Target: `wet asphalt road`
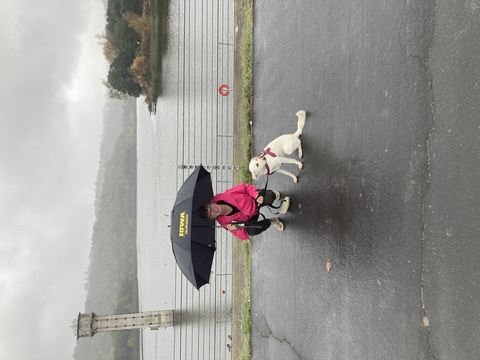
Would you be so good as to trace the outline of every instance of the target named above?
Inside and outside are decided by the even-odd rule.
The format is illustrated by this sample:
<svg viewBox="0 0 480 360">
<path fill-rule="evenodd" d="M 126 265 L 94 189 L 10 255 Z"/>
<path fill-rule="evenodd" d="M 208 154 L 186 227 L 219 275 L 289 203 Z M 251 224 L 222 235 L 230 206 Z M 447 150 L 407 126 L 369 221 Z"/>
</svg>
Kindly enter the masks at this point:
<svg viewBox="0 0 480 360">
<path fill-rule="evenodd" d="M 268 186 L 292 197 L 291 212 L 283 217 L 287 229 L 282 234 L 273 229 L 252 239 L 252 359 L 443 359 L 480 359 L 480 242 L 479 238 L 480 112 L 480 1 L 411 1 L 307 0 L 303 2 L 267 0 L 254 2 L 254 151 L 258 153 L 275 136 L 296 131 L 296 110 L 305 109 L 308 115 L 303 137 L 304 171 L 287 164 L 293 172 L 300 174 L 298 184 L 280 174 L 271 175 Z M 330 272 L 325 269 L 328 258 L 333 262 Z M 263 178 L 255 183 L 260 187 L 266 183 Z"/>
</svg>

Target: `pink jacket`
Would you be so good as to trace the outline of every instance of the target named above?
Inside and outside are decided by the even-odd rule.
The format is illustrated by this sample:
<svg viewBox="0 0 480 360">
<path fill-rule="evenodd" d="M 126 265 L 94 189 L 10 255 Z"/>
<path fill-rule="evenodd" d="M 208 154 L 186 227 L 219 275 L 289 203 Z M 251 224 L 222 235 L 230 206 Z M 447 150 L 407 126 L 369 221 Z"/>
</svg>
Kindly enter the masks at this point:
<svg viewBox="0 0 480 360">
<path fill-rule="evenodd" d="M 240 222 L 244 222 L 249 220 L 258 213 L 258 208 L 255 200 L 259 193 L 255 186 L 246 183 L 242 183 L 229 189 L 222 193 L 215 195 L 211 202 L 213 203 L 217 203 L 222 200 L 238 208 L 240 211 L 230 216 L 226 215 L 217 216 L 216 220 L 220 225 L 224 227 L 233 221 Z M 245 228 L 241 227 L 237 230 L 231 231 L 234 236 L 241 240 L 246 240 L 249 238 L 249 234 Z"/>
</svg>

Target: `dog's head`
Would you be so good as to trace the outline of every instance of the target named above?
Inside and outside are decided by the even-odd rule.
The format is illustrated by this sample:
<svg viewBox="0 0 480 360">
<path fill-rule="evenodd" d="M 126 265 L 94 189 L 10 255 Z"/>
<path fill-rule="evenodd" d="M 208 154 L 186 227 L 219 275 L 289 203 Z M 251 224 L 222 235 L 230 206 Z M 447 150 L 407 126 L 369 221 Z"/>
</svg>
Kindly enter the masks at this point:
<svg viewBox="0 0 480 360">
<path fill-rule="evenodd" d="M 253 157 L 250 161 L 249 165 L 249 169 L 251 173 L 254 180 L 256 180 L 258 176 L 264 175 L 267 174 L 267 170 L 265 166 L 266 162 L 266 158 Z"/>
</svg>

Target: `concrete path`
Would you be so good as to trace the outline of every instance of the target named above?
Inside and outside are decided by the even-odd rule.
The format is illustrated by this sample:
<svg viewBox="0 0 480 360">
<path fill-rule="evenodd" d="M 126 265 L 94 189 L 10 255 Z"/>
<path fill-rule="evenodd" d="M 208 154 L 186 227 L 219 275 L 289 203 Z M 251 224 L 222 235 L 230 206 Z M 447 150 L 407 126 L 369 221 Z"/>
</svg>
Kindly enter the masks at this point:
<svg viewBox="0 0 480 360">
<path fill-rule="evenodd" d="M 301 2 L 266 0 L 254 2 L 254 151 L 258 152 L 277 135 L 296 131 L 296 111 L 304 108 L 308 114 L 304 134 L 304 171 L 290 165 L 290 170 L 300 174 L 298 184 L 278 173 L 269 178 L 269 187 L 292 197 L 291 212 L 283 217 L 287 229 L 282 234 L 272 229 L 252 240 L 252 360 L 327 359 L 480 359 L 479 232 L 480 118 L 480 1 L 396 1 L 306 0 Z M 265 184 L 265 177 L 255 183 L 260 187 Z M 332 265 L 329 272 L 326 265 L 330 260 Z"/>
</svg>

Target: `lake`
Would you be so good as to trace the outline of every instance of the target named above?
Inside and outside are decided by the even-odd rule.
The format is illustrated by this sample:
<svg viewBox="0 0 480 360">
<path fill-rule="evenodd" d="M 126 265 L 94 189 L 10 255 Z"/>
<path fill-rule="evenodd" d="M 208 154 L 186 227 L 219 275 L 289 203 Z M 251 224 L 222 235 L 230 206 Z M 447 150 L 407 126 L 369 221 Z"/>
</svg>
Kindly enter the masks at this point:
<svg viewBox="0 0 480 360">
<path fill-rule="evenodd" d="M 169 17 L 169 46 L 164 60 L 163 95 L 158 99 L 156 115 L 150 115 L 143 98 L 137 101 L 137 168 L 138 174 L 137 205 L 137 238 L 140 311 L 174 309 L 176 326 L 156 331 L 146 329 L 142 331 L 143 359 L 230 359 L 231 355 L 226 346 L 231 329 L 231 272 L 232 238 L 224 229 L 217 229 L 217 248 L 209 284 L 197 291 L 181 273 L 175 262 L 169 235 L 170 214 L 177 191 L 195 165 L 203 164 L 207 166 L 233 166 L 233 95 L 221 96 L 218 90 L 222 84 L 233 87 L 234 23 L 234 2 L 188 1 L 171 1 Z M 229 169 L 211 170 L 215 193 L 222 191 L 233 185 L 233 171 Z"/>
</svg>

